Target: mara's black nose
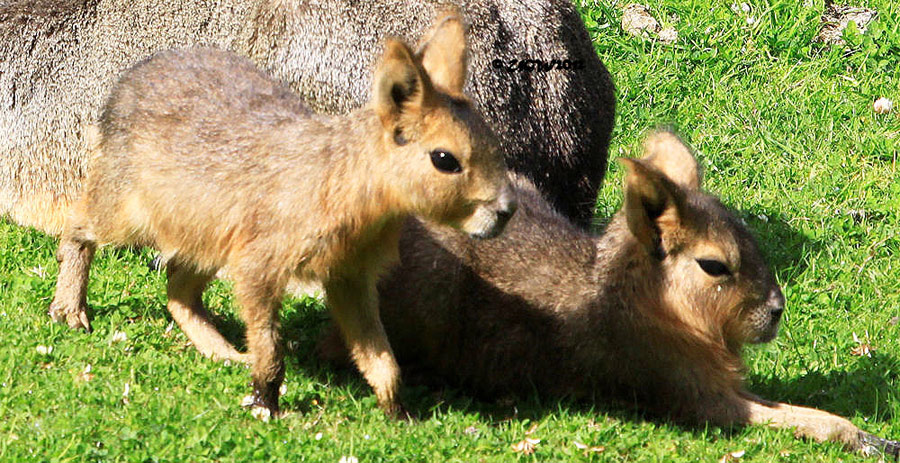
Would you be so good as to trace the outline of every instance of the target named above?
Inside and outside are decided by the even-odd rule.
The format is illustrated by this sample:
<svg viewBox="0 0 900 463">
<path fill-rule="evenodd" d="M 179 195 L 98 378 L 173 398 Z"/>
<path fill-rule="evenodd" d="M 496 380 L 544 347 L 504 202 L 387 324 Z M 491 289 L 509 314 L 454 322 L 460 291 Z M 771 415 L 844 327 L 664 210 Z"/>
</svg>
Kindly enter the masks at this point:
<svg viewBox="0 0 900 463">
<path fill-rule="evenodd" d="M 497 211 L 497 219 L 503 223 L 506 223 L 513 215 L 516 209 L 515 206 L 511 208 L 501 209 Z"/>
<path fill-rule="evenodd" d="M 509 185 L 505 186 L 498 199 L 498 208 L 496 211 L 497 222 L 502 225 L 506 224 L 516 211 L 518 206 L 515 192 Z"/>
<path fill-rule="evenodd" d="M 785 304 L 785 299 L 780 289 L 777 286 L 770 291 L 766 304 L 770 309 L 771 316 L 777 321 L 783 315 Z"/>
<path fill-rule="evenodd" d="M 517 209 L 518 203 L 516 193 L 508 184 L 504 189 L 499 198 L 500 210 L 498 214 L 508 219 L 510 217 L 514 214 Z"/>
<path fill-rule="evenodd" d="M 784 306 L 779 306 L 781 307 L 775 307 L 770 310 L 770 313 L 773 319 L 778 320 L 782 315 L 784 311 Z"/>
</svg>

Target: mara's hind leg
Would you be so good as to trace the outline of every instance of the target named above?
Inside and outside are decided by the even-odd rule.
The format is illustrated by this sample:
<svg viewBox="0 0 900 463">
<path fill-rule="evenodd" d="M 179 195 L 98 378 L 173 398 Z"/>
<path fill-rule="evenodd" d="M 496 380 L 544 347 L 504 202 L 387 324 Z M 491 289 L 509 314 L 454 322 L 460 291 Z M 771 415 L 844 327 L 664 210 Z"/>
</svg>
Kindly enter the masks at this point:
<svg viewBox="0 0 900 463">
<path fill-rule="evenodd" d="M 227 360 L 244 363 L 249 363 L 249 356 L 238 352 L 231 343 L 224 339 L 210 319 L 209 314 L 202 304 L 202 294 L 208 283 L 214 277 L 212 273 L 198 272 L 192 267 L 171 262 L 166 266 L 167 276 L 167 289 L 168 299 L 167 308 L 175 321 L 201 354 L 215 360 Z"/>
<path fill-rule="evenodd" d="M 88 235 L 83 226 L 79 225 L 81 218 L 80 214 L 75 214 L 69 222 L 77 224 L 67 228 L 60 241 L 56 257 L 59 264 L 59 271 L 53 300 L 49 308 L 49 314 L 56 322 L 65 322 L 70 328 L 80 328 L 90 332 L 91 328 L 87 313 L 86 292 L 91 264 L 96 248 L 96 244 Z"/>
<path fill-rule="evenodd" d="M 374 390 L 380 407 L 389 415 L 403 417 L 405 413 L 399 402 L 400 370 L 392 351 L 379 316 L 377 293 L 374 281 L 369 281 L 364 278 L 343 278 L 333 279 L 325 283 L 326 301 L 333 316 L 340 328 L 351 356 L 362 374 Z"/>
</svg>

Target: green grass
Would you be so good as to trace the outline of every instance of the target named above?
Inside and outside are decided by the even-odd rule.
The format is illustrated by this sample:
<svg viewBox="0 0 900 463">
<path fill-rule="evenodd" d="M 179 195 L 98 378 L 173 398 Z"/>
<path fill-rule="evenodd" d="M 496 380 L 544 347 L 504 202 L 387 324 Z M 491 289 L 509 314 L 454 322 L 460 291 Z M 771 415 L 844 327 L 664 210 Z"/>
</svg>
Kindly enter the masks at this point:
<svg viewBox="0 0 900 463">
<path fill-rule="evenodd" d="M 619 28 L 621 10 L 605 2 L 581 7 L 598 52 L 615 78 L 619 110 L 610 158 L 635 155 L 642 134 L 656 125 L 673 124 L 696 149 L 705 173 L 705 186 L 738 211 L 755 231 L 786 293 L 788 310 L 780 337 L 768 345 L 747 350 L 749 387 L 766 398 L 819 407 L 846 416 L 863 429 L 887 437 L 900 438 L 900 279 L 900 181 L 897 170 L 900 124 L 898 114 L 874 115 L 871 102 L 881 95 L 900 103 L 900 7 L 888 0 L 863 2 L 880 13 L 869 35 L 851 38 L 849 47 L 827 49 L 809 42 L 817 31 L 822 2 L 781 1 L 752 3 L 753 25 L 722 3 L 699 1 L 649 1 L 652 14 L 679 32 L 678 43 L 668 46 L 629 37 Z M 590 407 L 565 401 L 479 402 L 460 391 L 405 388 L 404 399 L 423 419 L 413 424 L 387 421 L 375 407 L 373 394 L 358 375 L 318 364 L 311 355 L 316 335 L 327 317 L 313 300 L 287 300 L 283 311 L 289 348 L 284 419 L 266 424 L 254 419 L 237 404 L 248 391 L 248 370 L 202 359 L 164 311 L 164 278 L 145 267 L 151 253 L 107 249 L 100 253 L 92 274 L 88 300 L 94 311 L 94 333 L 78 333 L 50 321 L 46 314 L 56 273 L 55 239 L 0 221 L 0 461 L 336 461 L 351 454 L 361 461 L 508 461 L 512 460 L 675 461 L 717 461 L 731 451 L 746 451 L 740 462 L 858 460 L 835 445 L 794 440 L 790 432 L 754 427 L 744 429 L 686 428 L 643 418 L 639 412 L 615 405 Z M 233 338 L 241 333 L 228 286 L 218 282 L 206 297 Z M 621 205 L 621 167 L 614 162 L 598 202 L 598 217 L 606 217 Z M 542 439 L 534 455 L 522 457 L 509 448 L 537 424 L 530 437 Z M 871 357 L 853 355 L 854 335 L 875 348 Z M 605 451 L 585 456 L 573 442 L 605 447 Z M 126 332 L 127 340 L 112 342 L 116 331 Z M 50 354 L 39 354 L 37 345 L 52 346 Z"/>
</svg>

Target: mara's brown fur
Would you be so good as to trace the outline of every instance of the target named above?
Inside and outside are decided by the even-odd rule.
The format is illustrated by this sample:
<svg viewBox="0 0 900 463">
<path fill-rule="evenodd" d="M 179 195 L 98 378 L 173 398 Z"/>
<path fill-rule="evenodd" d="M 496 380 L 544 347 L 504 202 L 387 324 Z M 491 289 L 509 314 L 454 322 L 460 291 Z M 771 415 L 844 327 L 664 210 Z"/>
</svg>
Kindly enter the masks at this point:
<svg viewBox="0 0 900 463">
<path fill-rule="evenodd" d="M 852 449 L 871 450 L 873 446 L 896 452 L 899 446 L 859 431 L 849 420 L 818 410 L 762 400 L 743 388 L 741 346 L 769 340 L 775 337 L 785 299 L 745 225 L 715 198 L 700 191 L 697 165 L 687 148 L 669 132 L 649 137 L 644 160 L 624 160 L 628 171 L 625 183 L 625 204 L 600 236 L 588 234 L 554 211 L 529 182 L 518 181 L 519 209 L 501 238 L 481 243 L 442 227 L 409 222 L 401 238 L 401 261 L 379 284 L 383 323 L 401 364 L 417 365 L 426 375 L 486 396 L 541 393 L 549 396 L 618 397 L 641 404 L 646 410 L 684 422 L 729 425 L 754 423 L 796 428 L 797 435 L 841 442 Z M 330 335 L 322 350 L 332 358 L 340 351 L 339 339 Z"/>
<path fill-rule="evenodd" d="M 204 342 L 213 329 L 205 323 L 201 294 L 216 270 L 227 265 L 246 326 L 256 404 L 278 413 L 278 391 L 284 372 L 278 329 L 278 310 L 285 284 L 293 276 L 322 282 L 331 312 L 339 325 L 357 366 L 375 391 L 380 407 L 395 413 L 400 374 L 380 322 L 375 287 L 380 270 L 396 257 L 398 233 L 409 213 L 463 230 L 472 237 L 487 238 L 498 235 L 515 209 L 515 199 L 493 134 L 462 92 L 466 66 L 466 46 L 461 17 L 451 12 L 440 17 L 422 50 L 416 54 L 400 41 L 388 40 L 374 77 L 371 104 L 346 116 L 313 116 L 290 90 L 262 73 L 248 59 L 212 48 L 163 52 L 125 72 L 109 98 L 101 119 L 99 138 L 83 195 L 73 209 L 60 246 L 61 273 L 50 314 L 77 327 L 85 323 L 84 290 L 91 257 L 97 244 L 144 245 L 157 247 L 167 259 L 169 310 L 202 349 L 219 347 L 220 337 Z"/>
<path fill-rule="evenodd" d="M 571 0 L 370 0 L 355 2 L 344 0 L 205 0 L 6 0 L 0 1 L 0 215 L 51 234 L 61 233 L 64 220 L 82 187 L 88 155 L 83 126 L 96 122 L 112 86 L 124 70 L 161 50 L 192 46 L 214 46 L 246 56 L 297 92 L 313 110 L 342 115 L 365 104 L 370 98 L 369 75 L 385 37 L 398 36 L 411 43 L 427 28 L 441 4 L 457 4 L 474 33 L 470 38 L 470 73 L 465 92 L 487 118 L 510 168 L 533 180 L 557 208 L 584 226 L 593 218 L 594 200 L 606 170 L 607 149 L 613 122 L 614 100 L 611 78 L 597 57 L 581 19 Z M 530 59 L 581 60 L 585 67 L 580 70 L 541 72 L 500 72 L 492 67 L 492 60 Z"/>
</svg>

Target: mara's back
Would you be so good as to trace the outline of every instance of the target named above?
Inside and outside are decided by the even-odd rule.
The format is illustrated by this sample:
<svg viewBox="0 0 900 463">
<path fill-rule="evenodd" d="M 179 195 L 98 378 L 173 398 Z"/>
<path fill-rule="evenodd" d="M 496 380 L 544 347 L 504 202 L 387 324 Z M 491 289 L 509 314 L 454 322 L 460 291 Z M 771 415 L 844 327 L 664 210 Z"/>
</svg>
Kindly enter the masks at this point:
<svg viewBox="0 0 900 463">
<path fill-rule="evenodd" d="M 319 137 L 322 124 L 286 86 L 260 72 L 250 60 L 212 47 L 164 51 L 130 69 L 115 86 L 101 116 L 99 153 L 93 159 L 87 185 L 90 199 L 86 204 L 93 216 L 110 217 L 97 224 L 117 231 L 115 241 L 126 242 L 143 234 L 159 239 L 185 238 L 183 242 L 146 242 L 169 252 L 189 246 L 197 246 L 192 252 L 202 256 L 202 249 L 228 249 L 221 242 L 217 247 L 208 245 L 224 238 L 233 239 L 277 228 L 275 211 L 264 210 L 267 204 L 276 204 L 285 190 L 312 199 L 331 152 L 314 149 L 310 140 Z M 292 226 L 302 230 L 306 224 L 299 220 Z M 315 207 L 305 215 L 315 221 Z M 302 143 L 309 148 L 304 150 L 291 149 Z"/>
<path fill-rule="evenodd" d="M 183 174 L 196 182 L 205 179 L 208 173 L 223 172 L 243 172 L 248 175 L 258 174 L 278 158 L 278 145 L 289 125 L 311 119 L 313 114 L 288 87 L 263 73 L 249 60 L 229 52 L 213 48 L 189 48 L 161 52 L 128 70 L 114 88 L 103 110 L 99 125 L 106 144 L 140 153 L 145 156 L 133 156 L 121 151 L 106 151 L 100 160 L 117 159 L 121 162 L 151 163 L 155 166 L 173 165 L 172 169 L 187 169 Z M 239 179 L 221 178 L 214 181 L 227 183 Z M 209 172 L 196 169 L 215 169 Z M 153 151 L 152 159 L 146 151 Z"/>
<path fill-rule="evenodd" d="M 574 309 L 591 305 L 599 296 L 594 277 L 597 254 L 594 238 L 555 211 L 530 182 L 519 179 L 517 183 L 518 210 L 501 237 L 491 240 L 472 240 L 448 228 L 425 225 L 413 218 L 407 221 L 400 243 L 400 263 L 379 282 L 381 314 L 385 328 L 400 362 L 415 365 L 450 383 L 489 397 L 513 392 L 527 394 L 535 389 L 561 396 L 576 391 L 587 378 L 578 367 L 570 342 L 581 343 L 584 339 L 571 331 L 579 323 L 570 316 Z"/>
</svg>

